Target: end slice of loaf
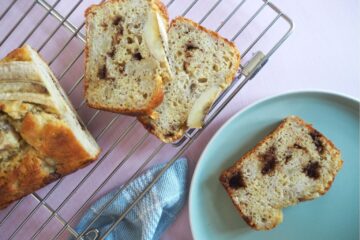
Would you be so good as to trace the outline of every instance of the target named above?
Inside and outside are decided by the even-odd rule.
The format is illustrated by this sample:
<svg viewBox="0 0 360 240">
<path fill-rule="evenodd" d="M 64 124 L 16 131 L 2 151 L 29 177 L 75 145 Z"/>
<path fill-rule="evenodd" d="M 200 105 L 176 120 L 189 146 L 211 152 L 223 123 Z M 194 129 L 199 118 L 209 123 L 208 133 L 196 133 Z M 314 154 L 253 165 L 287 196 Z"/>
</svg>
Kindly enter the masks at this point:
<svg viewBox="0 0 360 240">
<path fill-rule="evenodd" d="M 173 142 L 181 138 L 188 128 L 192 127 L 196 128 L 201 127 L 203 118 L 207 113 L 210 107 L 220 93 L 224 91 L 232 82 L 238 69 L 240 62 L 240 55 L 234 43 L 228 41 L 228 40 L 190 20 L 182 17 L 178 17 L 172 21 L 168 32 L 169 46 L 169 58 L 171 69 L 173 76 L 172 80 L 165 84 L 165 96 L 162 104 L 154 110 L 153 116 L 142 116 L 138 118 L 149 131 L 165 142 Z"/>
<path fill-rule="evenodd" d="M 220 175 L 220 180 L 238 210 L 245 221 L 253 228 L 257 230 L 269 230 L 281 223 L 283 218 L 282 209 L 289 206 L 294 205 L 302 201 L 314 199 L 326 193 L 329 189 L 336 175 L 342 166 L 342 162 L 339 150 L 334 146 L 332 142 L 308 124 L 298 117 L 291 116 L 283 120 L 283 121 L 274 132 L 269 135 L 256 146 L 242 157 L 231 167 Z"/>
<path fill-rule="evenodd" d="M 85 97 L 89 106 L 95 108 L 132 115 L 151 114 L 152 110 L 163 101 L 163 82 L 167 82 L 171 75 L 166 55 L 168 19 L 166 9 L 159 0 L 110 0 L 98 5 L 92 6 L 86 10 L 86 22 L 85 73 Z"/>
<path fill-rule="evenodd" d="M 37 53 L 30 46 L 26 45 L 13 51 L 0 61 L 0 209 L 6 207 L 12 202 L 34 191 L 59 178 L 86 166 L 98 158 L 100 148 L 77 115 L 65 93 L 50 69 Z"/>
</svg>

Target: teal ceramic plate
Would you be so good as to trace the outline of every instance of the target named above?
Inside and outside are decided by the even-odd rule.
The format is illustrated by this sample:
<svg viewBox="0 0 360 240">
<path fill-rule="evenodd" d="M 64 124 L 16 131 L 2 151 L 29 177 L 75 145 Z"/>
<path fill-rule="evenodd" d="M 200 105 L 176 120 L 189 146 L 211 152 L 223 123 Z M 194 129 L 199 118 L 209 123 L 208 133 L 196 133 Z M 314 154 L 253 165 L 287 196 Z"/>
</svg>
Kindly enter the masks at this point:
<svg viewBox="0 0 360 240">
<path fill-rule="evenodd" d="M 197 165 L 192 181 L 190 192 L 190 219 L 193 236 L 197 240 L 223 239 L 256 240 L 316 240 L 341 240 L 359 240 L 359 102 L 348 97 L 332 93 L 318 92 L 295 92 L 273 97 L 256 103 L 240 112 L 230 119 L 215 135 L 205 149 Z M 341 150 L 344 163 L 331 188 L 325 195 L 312 201 L 309 201 L 284 209 L 283 223 L 271 231 L 256 231 L 247 226 L 235 209 L 218 179 L 221 171 L 229 167 L 260 140 L 278 125 L 280 120 L 289 115 L 297 115 L 310 123 L 331 140 Z"/>
</svg>

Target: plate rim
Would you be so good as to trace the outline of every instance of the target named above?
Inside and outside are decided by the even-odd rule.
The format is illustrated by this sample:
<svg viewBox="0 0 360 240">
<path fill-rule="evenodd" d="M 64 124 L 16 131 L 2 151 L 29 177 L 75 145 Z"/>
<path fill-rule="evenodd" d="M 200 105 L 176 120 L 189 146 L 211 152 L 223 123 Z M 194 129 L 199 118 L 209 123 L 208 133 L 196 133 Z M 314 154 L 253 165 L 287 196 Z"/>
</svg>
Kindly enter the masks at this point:
<svg viewBox="0 0 360 240">
<path fill-rule="evenodd" d="M 194 187 L 194 180 L 200 170 L 199 166 L 201 161 L 203 161 L 205 153 L 207 152 L 208 148 L 222 131 L 225 128 L 234 121 L 235 118 L 252 108 L 265 102 L 279 98 L 295 95 L 305 94 L 309 94 L 326 95 L 334 97 L 339 97 L 353 102 L 360 105 L 360 100 L 354 97 L 347 94 L 332 91 L 322 90 L 297 90 L 293 91 L 289 91 L 259 99 L 240 110 L 223 123 L 221 127 L 214 134 L 206 145 L 199 158 L 196 164 L 192 177 L 189 190 L 188 202 L 189 206 L 188 208 L 189 218 L 191 233 L 192 237 L 195 239 L 193 218 L 191 209 L 193 208 L 193 204 L 191 200 L 193 197 Z"/>
</svg>

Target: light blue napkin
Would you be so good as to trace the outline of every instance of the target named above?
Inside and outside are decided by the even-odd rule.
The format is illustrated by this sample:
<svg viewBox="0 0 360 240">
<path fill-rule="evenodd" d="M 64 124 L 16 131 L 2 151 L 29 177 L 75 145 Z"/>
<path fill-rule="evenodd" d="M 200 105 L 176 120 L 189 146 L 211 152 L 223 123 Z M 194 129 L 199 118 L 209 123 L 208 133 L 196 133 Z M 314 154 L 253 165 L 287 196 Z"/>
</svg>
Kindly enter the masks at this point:
<svg viewBox="0 0 360 240">
<path fill-rule="evenodd" d="M 107 240 L 118 240 L 122 239 L 127 240 L 154 240 L 159 239 L 163 232 L 171 225 L 182 208 L 186 200 L 187 174 L 188 167 L 186 158 L 182 158 L 177 160 L 164 174 L 151 189 L 126 216 L 112 232 L 108 235 Z M 97 228 L 100 232 L 101 237 L 118 218 L 121 214 L 148 185 L 162 168 L 165 164 L 161 164 L 153 167 L 127 185 L 117 197 L 115 201 L 109 206 L 90 228 L 91 229 Z M 98 212 L 115 194 L 116 189 L 101 198 L 91 206 L 89 210 L 83 216 L 76 228 L 77 232 L 82 232 L 94 218 Z M 90 231 L 89 237 L 93 234 Z"/>
</svg>

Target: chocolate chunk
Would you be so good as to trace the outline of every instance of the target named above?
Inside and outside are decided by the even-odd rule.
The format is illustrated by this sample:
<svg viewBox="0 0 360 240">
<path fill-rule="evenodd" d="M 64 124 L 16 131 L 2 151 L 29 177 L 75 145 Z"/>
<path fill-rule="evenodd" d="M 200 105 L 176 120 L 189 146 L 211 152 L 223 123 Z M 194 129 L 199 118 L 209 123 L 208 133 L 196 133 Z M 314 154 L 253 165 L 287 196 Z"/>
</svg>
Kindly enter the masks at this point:
<svg viewBox="0 0 360 240">
<path fill-rule="evenodd" d="M 186 51 L 190 51 L 194 50 L 199 49 L 198 47 L 193 44 L 194 43 L 188 42 L 190 43 L 187 43 L 185 47 L 186 49 Z"/>
<path fill-rule="evenodd" d="M 138 52 L 133 54 L 133 58 L 139 61 L 143 59 L 142 55 L 140 55 L 142 54 Z"/>
<path fill-rule="evenodd" d="M 199 49 L 199 48 L 190 42 L 188 42 L 185 46 L 185 57 L 188 58 L 192 57 L 193 56 L 193 52 L 192 51 Z"/>
<path fill-rule="evenodd" d="M 122 16 L 116 16 L 113 21 L 113 25 L 117 26 L 118 25 L 122 22 L 124 21 L 122 20 L 124 20 Z"/>
<path fill-rule="evenodd" d="M 199 78 L 198 81 L 200 83 L 205 83 L 209 80 L 206 78 Z"/>
<path fill-rule="evenodd" d="M 303 168 L 303 173 L 304 173 L 309 177 L 314 179 L 318 179 L 320 176 L 320 166 L 319 162 L 309 162 L 309 164 Z"/>
<path fill-rule="evenodd" d="M 123 35 L 124 29 L 122 25 L 119 25 L 118 28 L 118 33 L 121 37 Z"/>
<path fill-rule="evenodd" d="M 115 47 L 110 48 L 112 49 L 106 54 L 113 59 L 116 53 L 116 51 Z"/>
<path fill-rule="evenodd" d="M 188 51 L 185 51 L 185 57 L 188 58 L 189 58 L 193 56 L 192 52 Z"/>
<path fill-rule="evenodd" d="M 300 145 L 295 143 L 293 146 L 294 148 L 299 149 L 305 149 Z"/>
<path fill-rule="evenodd" d="M 184 61 L 183 64 L 183 70 L 188 73 L 188 68 L 190 64 L 188 63 L 190 62 Z"/>
<path fill-rule="evenodd" d="M 266 153 L 261 156 L 261 160 L 263 164 L 261 172 L 263 175 L 268 174 L 274 170 L 276 166 L 277 162 L 276 156 L 275 153 L 275 147 L 270 147 L 266 152 Z"/>
<path fill-rule="evenodd" d="M 132 38 L 128 37 L 127 38 L 127 43 L 130 44 L 134 43 L 134 40 Z"/>
<path fill-rule="evenodd" d="M 100 69 L 99 67 L 98 73 L 98 77 L 101 79 L 106 79 L 107 75 L 107 70 L 106 65 L 103 65 Z"/>
<path fill-rule="evenodd" d="M 245 182 L 241 173 L 242 172 L 238 172 L 229 179 L 229 186 L 234 189 L 245 188 L 246 186 Z"/>
<path fill-rule="evenodd" d="M 287 155 L 285 158 L 285 164 L 286 164 L 291 160 L 292 156 L 293 155 Z"/>
<path fill-rule="evenodd" d="M 317 132 L 319 131 L 314 130 L 308 135 L 310 135 L 316 147 L 316 149 L 321 155 L 324 151 L 324 147 L 321 141 L 321 137 L 322 137 L 321 133 Z"/>
<path fill-rule="evenodd" d="M 98 75 L 99 79 L 106 80 L 110 80 L 114 81 L 116 79 L 112 77 L 109 77 L 108 74 L 106 65 L 103 65 L 98 71 Z"/>
<path fill-rule="evenodd" d="M 144 126 L 146 129 L 147 130 L 151 132 L 155 130 L 154 124 L 153 126 L 150 122 L 146 121 L 144 124 Z"/>
<path fill-rule="evenodd" d="M 112 36 L 112 42 L 111 44 L 112 46 L 116 45 L 120 43 L 122 37 L 122 33 L 119 32 L 117 33 L 116 34 Z"/>
<path fill-rule="evenodd" d="M 192 94 L 195 90 L 197 86 L 195 83 L 192 83 L 190 86 L 190 91 Z"/>
<path fill-rule="evenodd" d="M 105 31 L 108 29 L 108 24 L 104 22 L 101 24 L 101 27 L 103 27 Z"/>
<path fill-rule="evenodd" d="M 120 73 L 124 73 L 125 69 L 125 65 L 127 65 L 123 62 L 122 62 L 118 64 L 118 69 Z"/>
<path fill-rule="evenodd" d="M 115 35 L 116 37 L 116 41 L 114 41 L 114 36 L 113 39 L 113 43 L 118 43 L 120 42 L 120 38 L 123 34 L 124 30 L 124 28 L 121 23 L 125 20 L 124 19 L 122 16 L 116 16 L 113 21 L 112 24 L 118 28 L 117 34 Z"/>
</svg>

